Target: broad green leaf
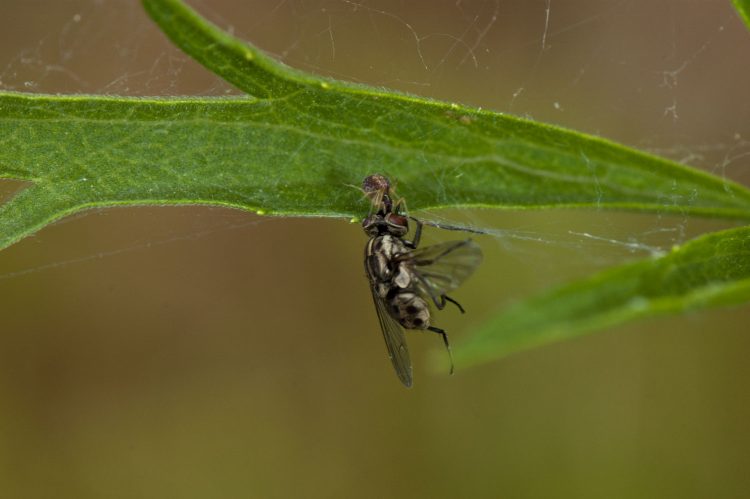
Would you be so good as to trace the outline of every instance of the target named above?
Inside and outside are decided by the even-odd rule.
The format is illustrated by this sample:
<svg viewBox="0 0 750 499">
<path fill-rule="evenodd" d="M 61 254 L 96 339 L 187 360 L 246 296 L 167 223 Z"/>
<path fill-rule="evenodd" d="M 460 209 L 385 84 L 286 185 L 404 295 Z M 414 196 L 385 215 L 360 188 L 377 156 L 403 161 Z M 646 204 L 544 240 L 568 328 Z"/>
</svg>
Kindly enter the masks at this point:
<svg viewBox="0 0 750 499">
<path fill-rule="evenodd" d="M 750 29 L 750 0 L 732 0 L 733 4 L 748 28 Z"/>
<path fill-rule="evenodd" d="M 610 269 L 586 279 L 557 288 L 511 307 L 486 323 L 463 344 L 458 345 L 454 352 L 456 364 L 465 366 L 489 362 L 510 354 L 553 342 L 574 338 L 586 333 L 641 318 L 717 306 L 736 304 L 750 299 L 750 226 L 705 235 L 674 249 L 667 255 Z"/>
<path fill-rule="evenodd" d="M 412 209 L 457 206 L 508 208 L 580 207 L 633 210 L 750 219 L 750 191 L 735 183 L 600 139 L 518 118 L 316 77 L 288 68 L 257 49 L 217 29 L 178 0 L 144 0 L 145 8 L 167 35 L 189 55 L 252 96 L 241 98 L 192 98 L 146 99 L 120 97 L 64 96 L 0 93 L 0 177 L 29 180 L 30 186 L 0 207 L 0 249 L 58 218 L 90 207 L 136 204 L 215 204 L 276 214 L 357 217 L 366 212 L 366 204 L 356 187 L 366 175 L 378 171 L 393 176 Z"/>
</svg>

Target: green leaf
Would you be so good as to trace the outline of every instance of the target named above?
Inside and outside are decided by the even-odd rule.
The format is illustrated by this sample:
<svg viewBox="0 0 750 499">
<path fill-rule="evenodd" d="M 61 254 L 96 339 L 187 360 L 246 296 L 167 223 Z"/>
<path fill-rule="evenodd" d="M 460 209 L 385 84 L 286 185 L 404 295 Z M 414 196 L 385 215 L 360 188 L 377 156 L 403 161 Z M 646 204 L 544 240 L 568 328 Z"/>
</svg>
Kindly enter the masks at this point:
<svg viewBox="0 0 750 499">
<path fill-rule="evenodd" d="M 736 9 L 748 28 L 750 30 L 750 0 L 732 0 L 735 8 Z"/>
<path fill-rule="evenodd" d="M 0 93 L 0 177 L 29 180 L 32 185 L 0 207 L 0 249 L 7 246 L 58 218 L 90 207 L 138 204 L 214 204 L 276 214 L 357 217 L 368 209 L 356 187 L 366 175 L 377 171 L 392 176 L 412 209 L 458 206 L 513 208 L 590 207 L 750 219 L 750 191 L 735 183 L 600 139 L 518 118 L 316 77 L 291 69 L 211 25 L 178 0 L 144 0 L 145 8 L 169 37 L 191 56 L 253 97 L 144 99 L 120 97 L 64 96 Z"/>
<path fill-rule="evenodd" d="M 465 343 L 457 346 L 454 352 L 456 363 L 464 366 L 485 363 L 513 353 L 550 343 L 573 338 L 592 331 L 606 328 L 640 318 L 740 303 L 750 299 L 750 228 L 744 227 L 710 234 L 696 239 L 664 256 L 613 268 L 578 282 L 562 286 L 511 307 L 485 324 Z"/>
</svg>

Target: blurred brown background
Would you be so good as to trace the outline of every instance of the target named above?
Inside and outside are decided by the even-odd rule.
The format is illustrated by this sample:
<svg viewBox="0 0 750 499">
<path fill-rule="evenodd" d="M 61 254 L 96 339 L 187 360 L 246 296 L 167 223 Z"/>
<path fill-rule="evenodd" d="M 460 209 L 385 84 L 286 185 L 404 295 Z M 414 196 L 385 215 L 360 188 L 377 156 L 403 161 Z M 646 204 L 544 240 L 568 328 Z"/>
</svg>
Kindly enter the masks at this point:
<svg viewBox="0 0 750 499">
<path fill-rule="evenodd" d="M 591 497 L 746 497 L 750 462 L 748 306 L 635 324 L 521 354 L 449 377 L 428 372 L 428 353 L 443 346 L 433 335 L 409 334 L 417 385 L 410 391 L 400 386 L 387 359 L 362 269 L 363 233 L 347 221 L 261 218 L 244 212 L 199 207 L 96 210 L 58 223 L 0 253 L 0 488 L 3 497 Z M 205 15 L 295 67 L 327 75 L 527 116 L 611 138 L 750 184 L 750 36 L 726 0 L 466 1 L 206 0 L 190 2 Z M 2 0 L 0 23 L 0 89 L 19 91 L 140 95 L 221 95 L 237 92 L 172 48 L 133 0 Z M 728 224 L 663 216 L 570 211 L 537 213 L 456 212 L 434 214 L 507 231 L 480 240 L 487 257 L 482 269 L 456 295 L 469 311 L 464 317 L 449 309 L 438 318 L 457 344 L 497 309 L 547 287 L 631 259 Z M 0 198 L 11 195 L 20 183 L 1 181 Z M 458 237 L 431 230 L 426 242 Z"/>
</svg>

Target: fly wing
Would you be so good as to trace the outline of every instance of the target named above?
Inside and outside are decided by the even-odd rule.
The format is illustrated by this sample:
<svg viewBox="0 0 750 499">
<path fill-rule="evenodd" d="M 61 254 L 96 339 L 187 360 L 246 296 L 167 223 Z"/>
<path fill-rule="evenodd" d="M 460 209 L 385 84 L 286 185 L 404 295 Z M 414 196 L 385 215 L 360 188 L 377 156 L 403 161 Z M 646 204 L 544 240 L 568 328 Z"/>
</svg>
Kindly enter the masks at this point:
<svg viewBox="0 0 750 499">
<path fill-rule="evenodd" d="M 404 333 L 403 329 L 399 323 L 389 314 L 385 301 L 381 298 L 372 290 L 377 314 L 388 351 L 389 356 L 398 377 L 406 387 L 412 387 L 412 367 Z"/>
<path fill-rule="evenodd" d="M 460 241 L 452 241 L 416 249 L 407 255 L 415 269 L 421 285 L 428 294 L 437 302 L 439 297 L 448 293 L 455 289 L 470 276 L 482 261 L 482 253 L 480 247 L 471 239 Z"/>
</svg>

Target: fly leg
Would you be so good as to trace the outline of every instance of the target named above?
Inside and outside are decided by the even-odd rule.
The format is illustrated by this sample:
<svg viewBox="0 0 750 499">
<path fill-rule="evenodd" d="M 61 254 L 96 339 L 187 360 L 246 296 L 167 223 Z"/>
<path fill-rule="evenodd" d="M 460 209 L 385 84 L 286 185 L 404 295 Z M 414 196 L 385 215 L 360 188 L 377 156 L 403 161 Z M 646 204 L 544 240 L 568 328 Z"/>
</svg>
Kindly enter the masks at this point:
<svg viewBox="0 0 750 499">
<path fill-rule="evenodd" d="M 415 233 L 414 234 L 414 238 L 410 241 L 403 241 L 407 246 L 412 249 L 416 249 L 420 242 L 423 225 L 422 221 L 412 217 L 408 217 L 415 221 L 416 225 Z"/>
<path fill-rule="evenodd" d="M 446 295 L 442 295 L 441 298 L 443 308 L 447 302 L 453 303 L 460 311 L 464 315 L 465 311 L 463 307 L 457 301 Z"/>
<path fill-rule="evenodd" d="M 466 312 L 463 307 L 457 301 L 446 295 L 440 295 L 439 300 L 433 297 L 433 301 L 438 310 L 443 310 L 445 307 L 447 302 L 453 303 L 460 311 L 462 314 Z"/>
<path fill-rule="evenodd" d="M 454 374 L 454 364 L 452 352 L 446 331 L 442 329 L 433 326 L 429 326 L 427 329 L 431 331 L 441 335 L 443 340 L 450 359 L 450 375 Z"/>
</svg>

